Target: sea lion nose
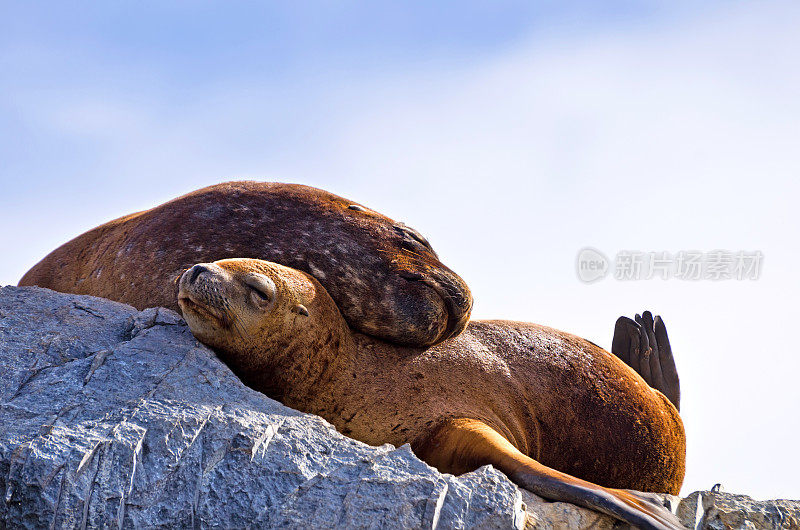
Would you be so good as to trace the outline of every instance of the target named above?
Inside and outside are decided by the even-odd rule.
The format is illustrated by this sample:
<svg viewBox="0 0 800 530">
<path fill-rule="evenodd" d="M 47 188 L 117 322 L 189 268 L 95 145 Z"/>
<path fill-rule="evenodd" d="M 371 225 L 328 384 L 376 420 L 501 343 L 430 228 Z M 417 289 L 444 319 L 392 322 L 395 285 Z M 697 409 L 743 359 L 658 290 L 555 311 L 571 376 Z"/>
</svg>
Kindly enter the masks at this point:
<svg viewBox="0 0 800 530">
<path fill-rule="evenodd" d="M 188 283 L 190 284 L 194 283 L 197 278 L 203 273 L 208 273 L 211 271 L 205 265 L 201 264 L 197 264 L 192 267 L 187 271 L 188 277 Z"/>
</svg>

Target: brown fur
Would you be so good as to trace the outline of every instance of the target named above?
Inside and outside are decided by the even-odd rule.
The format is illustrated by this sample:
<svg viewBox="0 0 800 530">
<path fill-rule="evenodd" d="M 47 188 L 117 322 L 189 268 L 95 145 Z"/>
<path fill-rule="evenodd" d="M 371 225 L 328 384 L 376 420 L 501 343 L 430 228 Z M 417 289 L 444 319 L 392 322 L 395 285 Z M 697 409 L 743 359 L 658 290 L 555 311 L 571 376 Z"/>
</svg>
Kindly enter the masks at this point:
<svg viewBox="0 0 800 530">
<path fill-rule="evenodd" d="M 209 265 L 209 272 L 190 282 L 190 270 L 179 282 L 183 305 L 191 298 L 201 307 L 214 308 L 226 317 L 221 320 L 185 308 L 186 319 L 197 338 L 213 347 L 247 384 L 297 409 L 323 416 L 342 433 L 370 444 L 410 444 L 419 456 L 445 472 L 461 473 L 491 462 L 521 484 L 551 498 L 581 503 L 649 528 L 673 528 L 669 518 L 630 494 L 596 486 L 678 494 L 685 473 L 685 437 L 681 419 L 672 404 L 618 358 L 581 338 L 537 324 L 502 321 L 473 321 L 461 335 L 425 350 L 391 345 L 348 329 L 334 302 L 311 276 L 279 265 L 255 260 L 225 260 Z M 272 278 L 277 289 L 270 306 L 254 307 L 242 278 L 255 272 Z M 589 499 L 598 492 L 614 496 L 610 505 Z M 294 310 L 301 305 L 307 309 L 308 317 Z"/>
<path fill-rule="evenodd" d="M 251 257 L 277 262 L 313 274 L 332 296 L 348 322 L 354 329 L 386 340 L 414 346 L 428 346 L 459 333 L 466 325 L 472 305 L 471 295 L 464 281 L 442 264 L 425 239 L 415 231 L 380 214 L 325 191 L 301 185 L 254 182 L 230 182 L 198 190 L 156 207 L 108 222 L 57 248 L 24 275 L 19 285 L 36 285 L 64 292 L 99 296 L 126 303 L 140 309 L 157 305 L 177 309 L 174 282 L 185 269 L 198 262 L 208 262 L 231 257 Z"/>
</svg>

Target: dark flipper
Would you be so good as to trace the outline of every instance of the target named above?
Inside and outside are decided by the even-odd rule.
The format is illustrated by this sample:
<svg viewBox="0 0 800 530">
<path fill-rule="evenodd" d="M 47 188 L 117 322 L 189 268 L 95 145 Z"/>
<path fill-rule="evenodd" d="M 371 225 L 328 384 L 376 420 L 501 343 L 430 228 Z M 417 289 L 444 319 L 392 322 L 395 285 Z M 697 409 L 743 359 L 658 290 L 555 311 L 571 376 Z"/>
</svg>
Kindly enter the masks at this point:
<svg viewBox="0 0 800 530">
<path fill-rule="evenodd" d="M 663 321 L 660 316 L 653 317 L 649 311 L 645 311 L 640 315 L 636 315 L 635 320 L 622 316 L 616 322 L 612 344 L 612 352 L 627 364 L 635 371 L 652 387 L 664 394 L 679 411 L 680 393 L 680 384 L 666 329 Z"/>
</svg>

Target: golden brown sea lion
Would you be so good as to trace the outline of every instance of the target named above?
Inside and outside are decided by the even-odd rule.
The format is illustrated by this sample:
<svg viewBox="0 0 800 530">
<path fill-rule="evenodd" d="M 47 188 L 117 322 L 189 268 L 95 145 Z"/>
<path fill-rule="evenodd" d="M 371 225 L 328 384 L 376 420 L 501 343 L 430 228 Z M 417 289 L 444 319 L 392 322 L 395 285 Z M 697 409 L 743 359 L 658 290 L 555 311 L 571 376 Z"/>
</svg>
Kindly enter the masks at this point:
<svg viewBox="0 0 800 530">
<path fill-rule="evenodd" d="M 129 304 L 139 309 L 158 305 L 177 309 L 174 282 L 185 269 L 196 263 L 234 257 L 249 257 L 274 261 L 312 274 L 326 288 L 353 329 L 390 341 L 413 346 L 429 346 L 464 330 L 472 307 L 472 296 L 463 280 L 440 262 L 427 240 L 415 230 L 344 198 L 308 186 L 257 182 L 231 182 L 200 189 L 154 208 L 110 221 L 60 246 L 27 272 L 18 285 L 36 285 L 63 292 L 94 295 Z"/>
<path fill-rule="evenodd" d="M 244 382 L 289 406 L 324 417 L 342 433 L 370 444 L 410 444 L 417 455 L 442 471 L 459 474 L 489 463 L 503 471 L 516 483 L 544 497 L 590 507 L 643 528 L 681 528 L 672 514 L 644 495 L 617 488 L 677 494 L 684 476 L 685 435 L 676 407 L 615 356 L 578 337 L 539 325 L 500 321 L 471 322 L 461 335 L 425 350 L 400 347 L 351 331 L 323 287 L 307 274 L 273 263 L 247 259 L 231 259 L 194 266 L 180 278 L 178 296 L 186 321 L 197 338 L 213 348 Z"/>
</svg>

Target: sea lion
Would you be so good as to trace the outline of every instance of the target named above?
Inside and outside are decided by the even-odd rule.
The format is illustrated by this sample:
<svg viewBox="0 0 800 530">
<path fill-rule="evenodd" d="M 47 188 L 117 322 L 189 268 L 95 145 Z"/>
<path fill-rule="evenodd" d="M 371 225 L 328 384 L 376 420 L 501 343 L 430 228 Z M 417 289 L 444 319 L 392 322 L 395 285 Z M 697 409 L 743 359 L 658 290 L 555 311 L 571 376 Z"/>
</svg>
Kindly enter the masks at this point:
<svg viewBox="0 0 800 530">
<path fill-rule="evenodd" d="M 177 310 L 174 281 L 192 264 L 232 257 L 262 258 L 311 273 L 327 290 L 350 325 L 361 332 L 396 343 L 415 346 L 429 346 L 461 332 L 467 324 L 473 301 L 465 281 L 441 263 L 427 240 L 415 230 L 352 201 L 318 189 L 302 185 L 246 181 L 218 184 L 189 193 L 152 209 L 128 215 L 95 228 L 57 248 L 25 274 L 18 285 L 36 285 L 62 292 L 100 296 L 139 308 L 162 306 Z"/>
<path fill-rule="evenodd" d="M 461 335 L 424 350 L 397 346 L 351 331 L 323 287 L 311 275 L 276 264 L 253 259 L 229 259 L 192 266 L 179 280 L 178 300 L 190 329 L 198 339 L 214 349 L 246 384 L 296 409 L 323 416 L 342 433 L 372 445 L 409 443 L 418 456 L 441 471 L 460 474 L 490 463 L 522 487 L 549 499 L 570 502 L 601 511 L 643 528 L 682 528 L 672 514 L 646 495 L 619 488 L 678 494 L 685 471 L 685 434 L 676 407 L 615 356 L 578 337 L 536 324 L 502 321 L 473 321 Z"/>
</svg>

